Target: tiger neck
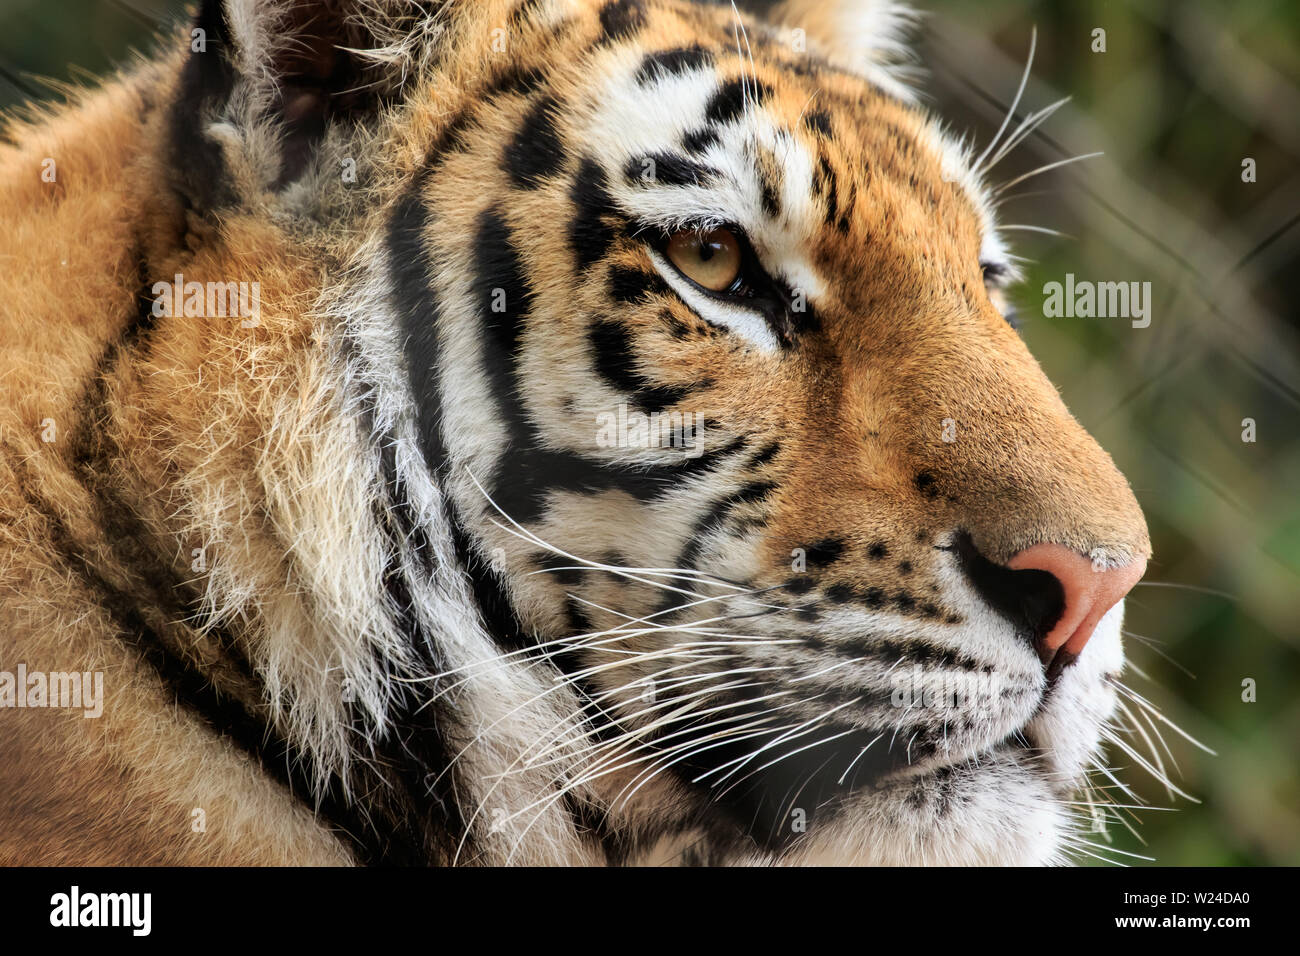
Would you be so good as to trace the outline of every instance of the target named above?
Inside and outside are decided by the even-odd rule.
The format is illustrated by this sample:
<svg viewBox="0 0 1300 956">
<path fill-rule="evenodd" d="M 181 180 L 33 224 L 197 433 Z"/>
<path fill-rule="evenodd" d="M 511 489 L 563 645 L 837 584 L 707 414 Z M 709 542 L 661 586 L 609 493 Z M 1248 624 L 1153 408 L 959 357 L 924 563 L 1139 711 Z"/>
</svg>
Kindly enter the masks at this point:
<svg viewBox="0 0 1300 956">
<path fill-rule="evenodd" d="M 501 632 L 518 628 L 510 614 L 494 614 L 466 568 L 465 551 L 411 423 L 410 383 L 389 373 L 405 366 L 375 344 L 400 327 L 386 288 L 364 310 L 348 311 L 351 295 L 321 292 L 346 264 L 261 215 L 226 211 L 218 221 L 197 212 L 183 191 L 148 188 L 169 180 L 169 158 L 130 144 L 163 142 L 174 82 L 153 69 L 129 83 L 95 94 L 51 123 L 46 136 L 26 136 L 23 155 L 0 155 L 0 167 L 35 170 L 41 152 L 53 152 L 64 174 L 56 190 L 28 187 L 21 198 L 20 235 L 47 237 L 66 258 L 36 278 L 4 276 L 7 300 L 32 302 L 48 328 L 77 324 L 83 337 L 53 335 L 34 349 L 45 372 L 26 383 L 63 429 L 57 472 L 33 478 L 31 486 L 65 490 L 91 520 L 64 523 L 63 556 L 121 616 L 121 640 L 182 702 L 248 752 L 348 838 L 355 857 L 367 862 L 598 862 L 604 852 L 578 833 L 574 803 L 558 797 L 533 816 L 501 821 L 491 807 L 527 807 L 555 790 L 554 777 L 511 767 L 550 728 L 580 737 L 566 722 L 575 708 L 548 691 L 544 675 L 502 659 Z M 256 311 L 209 309 L 210 293 L 230 284 L 256 286 Z M 77 353 L 87 334 L 100 344 L 95 355 Z M 61 279 L 66 268 L 85 280 L 74 287 Z"/>
</svg>

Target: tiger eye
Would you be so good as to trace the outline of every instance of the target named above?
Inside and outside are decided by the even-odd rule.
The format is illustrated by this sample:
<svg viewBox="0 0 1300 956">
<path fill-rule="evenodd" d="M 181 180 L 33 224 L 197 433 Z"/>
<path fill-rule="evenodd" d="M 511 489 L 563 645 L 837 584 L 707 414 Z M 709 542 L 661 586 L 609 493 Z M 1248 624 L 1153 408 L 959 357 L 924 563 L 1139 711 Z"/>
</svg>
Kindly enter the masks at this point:
<svg viewBox="0 0 1300 956">
<path fill-rule="evenodd" d="M 699 285 L 714 292 L 722 292 L 731 286 L 740 274 L 742 259 L 740 241 L 730 230 L 720 228 L 702 232 L 695 230 L 682 230 L 671 237 L 666 248 L 667 257 L 678 270 Z"/>
</svg>

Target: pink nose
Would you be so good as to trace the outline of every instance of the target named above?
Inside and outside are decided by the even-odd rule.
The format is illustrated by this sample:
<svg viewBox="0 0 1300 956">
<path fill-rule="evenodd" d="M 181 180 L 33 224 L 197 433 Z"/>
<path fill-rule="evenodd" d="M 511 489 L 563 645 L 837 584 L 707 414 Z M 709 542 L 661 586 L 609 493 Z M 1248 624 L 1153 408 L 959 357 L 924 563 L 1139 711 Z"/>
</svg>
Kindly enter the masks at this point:
<svg viewBox="0 0 1300 956">
<path fill-rule="evenodd" d="M 1057 578 L 1064 590 L 1064 608 L 1058 621 L 1039 642 L 1038 650 L 1051 679 L 1076 658 L 1087 643 L 1101 618 L 1132 589 L 1144 574 L 1147 562 L 1144 557 L 1120 568 L 1097 569 L 1089 558 L 1062 545 L 1042 543 L 1017 553 L 1008 563 L 1008 567 L 1018 570 L 1031 569 L 1047 571 Z"/>
</svg>

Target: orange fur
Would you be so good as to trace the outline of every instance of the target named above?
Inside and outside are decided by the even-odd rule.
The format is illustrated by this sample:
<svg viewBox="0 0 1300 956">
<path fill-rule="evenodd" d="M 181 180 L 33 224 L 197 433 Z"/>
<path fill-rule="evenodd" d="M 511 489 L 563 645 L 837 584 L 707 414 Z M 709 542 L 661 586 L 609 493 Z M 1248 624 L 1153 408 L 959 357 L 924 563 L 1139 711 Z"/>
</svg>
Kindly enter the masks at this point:
<svg viewBox="0 0 1300 956">
<path fill-rule="evenodd" d="M 485 79 L 504 68 L 480 42 L 512 9 L 502 3 L 462 5 L 448 24 L 450 57 L 409 80 L 402 101 L 359 135 L 367 151 L 360 188 L 324 181 L 304 221 L 272 189 L 232 161 L 237 202 L 214 217 L 185 205 L 161 149 L 185 54 L 171 54 L 8 129 L 0 157 L 0 382 L 0 667 L 104 671 L 108 697 L 100 720 L 51 709 L 0 712 L 0 863 L 339 863 L 351 859 L 346 846 L 258 764 L 176 705 L 130 638 L 133 627 L 148 625 L 227 698 L 273 726 L 340 748 L 341 705 L 323 703 L 309 714 L 281 712 L 239 666 L 243 656 L 264 676 L 288 658 L 320 661 L 316 674 L 285 673 L 298 699 L 338 702 L 341 663 L 361 647 L 351 628 L 354 582 L 380 580 L 357 471 L 362 439 L 342 403 L 320 307 L 337 276 L 355 264 L 449 117 L 471 106 Z M 857 203 L 848 232 L 822 231 L 807 247 L 819 271 L 842 278 L 818 304 L 825 334 L 796 361 L 777 367 L 709 330 L 683 306 L 672 309 L 699 347 L 675 349 L 654 305 L 627 311 L 648 347 L 638 355 L 645 372 L 666 383 L 712 382 L 694 398 L 719 429 L 780 437 L 788 446 L 770 475 L 779 485 L 758 564 L 761 584 L 776 583 L 793 547 L 835 528 L 855 547 L 960 524 L 998 562 L 1041 540 L 1125 562 L 1151 552 L 1139 507 L 1109 458 L 1082 429 L 984 292 L 977 259 L 979 218 L 958 186 L 941 182 L 939 156 L 892 133 L 922 134 L 921 113 L 834 73 L 814 83 L 788 71 L 790 55 L 757 50 L 754 74 L 777 90 L 772 110 L 794 122 L 815 94 L 842 134 L 821 149 Z M 492 158 L 517 128 L 527 104 L 521 99 L 487 108 L 425 196 L 443 209 L 442 235 L 467 235 L 486 200 L 510 189 Z M 179 272 L 198 282 L 250 276 L 261 281 L 261 324 L 249 329 L 227 318 L 161 318 L 140 333 L 141 288 Z M 570 326 L 557 326 L 525 359 L 557 416 L 583 335 L 580 314 L 609 307 L 593 287 L 570 289 L 568 260 L 530 252 L 527 264 L 541 290 L 574 297 Z M 514 31 L 509 66 L 575 62 L 596 31 L 599 4 L 585 3 L 561 34 L 541 25 Z M 509 222 L 536 230 L 538 248 L 563 247 L 570 202 L 561 188 L 516 197 Z M 665 6 L 637 39 L 642 50 L 686 45 L 731 14 Z M 542 536 L 628 537 L 614 524 L 624 513 L 608 501 L 584 516 L 557 511 Z M 599 86 L 573 70 L 556 81 L 577 122 Z M 155 567 L 194 587 L 196 597 L 156 593 Z M 106 594 L 155 594 L 154 603 L 115 609 Z M 852 569 L 856 583 L 875 586 L 884 572 L 866 562 Z M 568 846 L 539 862 L 589 861 L 588 850 Z M 631 591 L 618 595 L 630 614 L 654 599 Z M 645 250 L 625 249 L 621 262 L 648 271 Z M 919 182 L 911 191 L 877 170 L 902 171 Z M 512 561 L 528 566 L 518 543 L 498 534 Z M 532 604 L 542 625 L 555 623 L 545 597 Z M 43 158 L 56 159 L 57 182 L 41 181 Z M 193 809 L 206 811 L 206 833 L 191 829 Z M 941 440 L 946 419 L 957 423 L 959 441 Z M 752 69 L 746 60 L 722 57 L 726 69 Z M 208 570 L 193 570 L 194 549 L 202 550 Z"/>
</svg>

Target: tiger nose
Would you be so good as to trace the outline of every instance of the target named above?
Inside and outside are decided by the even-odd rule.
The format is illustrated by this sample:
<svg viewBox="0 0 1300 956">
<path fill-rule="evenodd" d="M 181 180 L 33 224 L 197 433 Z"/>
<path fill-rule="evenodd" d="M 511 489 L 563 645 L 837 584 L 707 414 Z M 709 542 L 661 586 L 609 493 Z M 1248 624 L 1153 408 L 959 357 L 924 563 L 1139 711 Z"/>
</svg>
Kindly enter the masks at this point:
<svg viewBox="0 0 1300 956">
<path fill-rule="evenodd" d="M 1087 557 L 1062 545 L 1041 543 L 1019 552 L 1006 565 L 1015 570 L 1041 570 L 1052 574 L 1061 585 L 1064 595 L 1064 607 L 1055 625 L 1037 640 L 1036 645 L 1050 681 L 1078 657 L 1103 616 L 1131 590 L 1144 574 L 1147 562 L 1145 556 L 1119 568 L 1100 567 Z"/>
</svg>

